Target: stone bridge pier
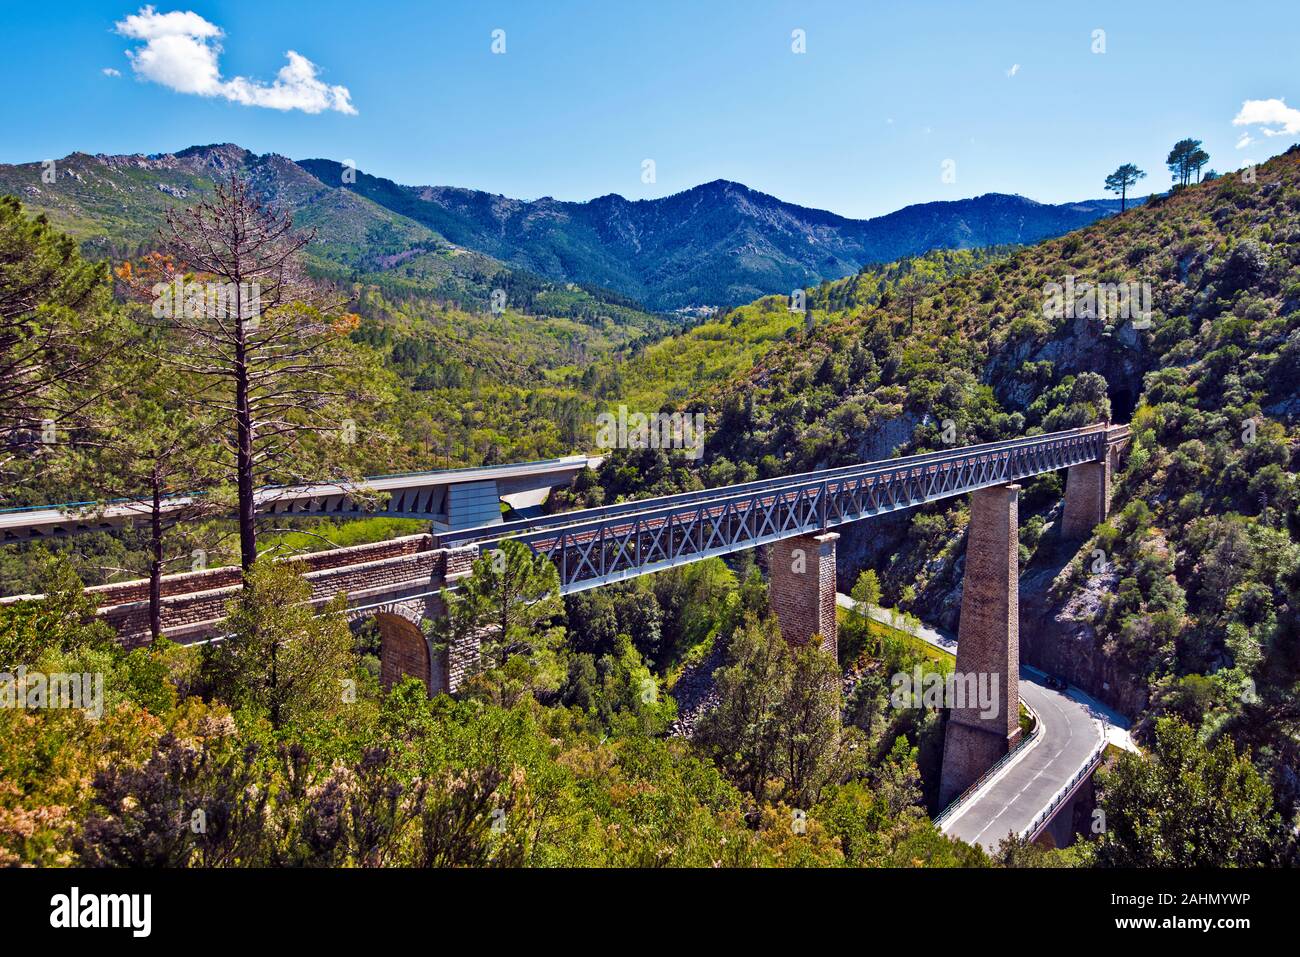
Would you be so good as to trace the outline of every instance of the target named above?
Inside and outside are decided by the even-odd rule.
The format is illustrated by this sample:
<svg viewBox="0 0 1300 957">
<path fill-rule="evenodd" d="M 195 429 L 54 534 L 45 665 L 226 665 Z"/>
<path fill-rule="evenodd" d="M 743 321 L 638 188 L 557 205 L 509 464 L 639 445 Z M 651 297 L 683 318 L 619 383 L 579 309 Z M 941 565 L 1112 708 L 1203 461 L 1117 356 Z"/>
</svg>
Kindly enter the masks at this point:
<svg viewBox="0 0 1300 957">
<path fill-rule="evenodd" d="M 956 678 L 970 688 L 978 687 L 977 682 L 997 679 L 996 714 L 971 706 L 950 708 L 946 729 L 939 797 L 940 806 L 947 806 L 980 778 L 989 768 L 1019 743 L 1019 601 L 1018 484 L 1009 484 L 972 491 L 963 592 L 959 616 Z M 1112 477 L 1118 468 L 1120 454 L 1128 440 L 1127 428 L 1110 428 L 1102 460 L 1069 466 L 1061 530 L 1067 540 L 1085 540 L 1108 515 Z"/>
<path fill-rule="evenodd" d="M 1066 488 L 1062 521 L 1062 536 L 1068 541 L 1080 541 L 1090 537 L 1095 527 L 1108 516 L 1113 474 L 1117 471 L 1121 445 L 1109 443 L 1103 460 L 1075 465 L 1067 469 Z"/>
<path fill-rule="evenodd" d="M 769 556 L 769 593 L 772 606 L 780 624 L 783 637 L 792 645 L 801 646 L 817 637 L 822 648 L 833 656 L 837 655 L 836 590 L 836 542 L 839 536 L 836 532 L 803 535 L 779 540 L 771 545 Z"/>
<path fill-rule="evenodd" d="M 940 805 L 948 804 L 976 781 L 987 769 L 1019 742 L 1018 646 L 1019 630 L 1018 581 L 1018 485 L 1011 484 L 977 490 L 972 493 L 964 582 L 959 621 L 955 684 L 967 691 L 965 707 L 950 707 L 945 737 L 940 786 Z M 984 686 L 994 691 L 992 708 L 982 708 L 969 692 Z"/>
<path fill-rule="evenodd" d="M 462 642 L 448 647 L 439 647 L 434 637 L 425 631 L 424 623 L 445 615 L 445 606 L 440 598 L 433 598 L 421 610 L 415 611 L 401 605 L 378 611 L 369 611 L 355 619 L 357 623 L 373 620 L 380 636 L 380 682 L 385 691 L 408 676 L 421 679 L 431 697 L 441 693 L 454 693 L 479 664 L 480 648 L 477 641 Z"/>
</svg>

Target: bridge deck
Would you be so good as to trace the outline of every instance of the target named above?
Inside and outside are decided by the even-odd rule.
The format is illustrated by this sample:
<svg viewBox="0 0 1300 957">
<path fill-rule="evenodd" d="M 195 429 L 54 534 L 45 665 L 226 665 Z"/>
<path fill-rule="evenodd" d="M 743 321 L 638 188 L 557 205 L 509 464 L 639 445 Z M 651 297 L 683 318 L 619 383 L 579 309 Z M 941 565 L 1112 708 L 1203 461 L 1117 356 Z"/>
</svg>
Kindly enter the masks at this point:
<svg viewBox="0 0 1300 957">
<path fill-rule="evenodd" d="M 258 488 L 255 493 L 256 508 L 260 514 L 365 517 L 374 515 L 423 519 L 442 524 L 450 522 L 449 508 L 455 508 L 454 496 L 446 494 L 448 489 L 488 489 L 494 506 L 500 496 L 566 483 L 580 470 L 601 460 L 583 454 L 555 459 L 468 468 L 379 475 L 352 482 L 331 482 Z M 143 499 L 121 499 L 108 502 L 83 502 L 0 509 L 0 541 L 58 536 L 125 526 L 149 516 L 151 505 Z M 169 512 L 203 504 L 202 494 L 168 497 L 163 510 Z M 476 524 L 483 524 L 484 509 L 475 507 L 467 516 Z"/>
<path fill-rule="evenodd" d="M 1096 426 L 831 469 L 715 489 L 619 504 L 436 536 L 441 546 L 477 545 L 481 550 L 491 549 L 509 537 L 552 559 L 560 572 L 562 591 L 570 593 L 715 555 L 719 555 L 925 503 L 1103 458 L 1109 446 L 1127 436 L 1126 427 Z"/>
</svg>

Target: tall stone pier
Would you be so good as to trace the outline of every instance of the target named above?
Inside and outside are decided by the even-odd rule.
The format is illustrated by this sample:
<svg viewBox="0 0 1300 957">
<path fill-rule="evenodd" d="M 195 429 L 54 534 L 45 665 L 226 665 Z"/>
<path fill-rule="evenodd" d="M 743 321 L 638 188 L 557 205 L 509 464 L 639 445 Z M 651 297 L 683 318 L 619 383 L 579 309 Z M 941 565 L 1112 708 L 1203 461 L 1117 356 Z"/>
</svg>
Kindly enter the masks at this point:
<svg viewBox="0 0 1300 957">
<path fill-rule="evenodd" d="M 1062 535 L 1066 540 L 1077 541 L 1089 538 L 1094 528 L 1106 518 L 1109 508 L 1111 476 L 1111 455 L 1109 451 L 1103 461 L 1078 464 L 1068 468 L 1062 524 Z"/>
<path fill-rule="evenodd" d="M 940 805 L 948 805 L 1019 741 L 1018 650 L 1018 501 L 1019 485 L 1010 484 L 972 492 L 963 589 L 960 612 L 955 682 L 967 688 L 966 707 L 951 707 L 946 732 L 940 784 Z M 992 707 L 981 707 L 979 696 L 969 693 L 980 687 L 995 692 Z"/>
<path fill-rule="evenodd" d="M 783 636 L 791 645 L 806 645 L 815 635 L 820 636 L 821 647 L 833 655 L 837 654 L 836 595 L 836 542 L 839 536 L 836 532 L 803 535 L 777 541 L 771 545 L 769 556 L 769 591 L 772 606 L 780 623 Z"/>
</svg>

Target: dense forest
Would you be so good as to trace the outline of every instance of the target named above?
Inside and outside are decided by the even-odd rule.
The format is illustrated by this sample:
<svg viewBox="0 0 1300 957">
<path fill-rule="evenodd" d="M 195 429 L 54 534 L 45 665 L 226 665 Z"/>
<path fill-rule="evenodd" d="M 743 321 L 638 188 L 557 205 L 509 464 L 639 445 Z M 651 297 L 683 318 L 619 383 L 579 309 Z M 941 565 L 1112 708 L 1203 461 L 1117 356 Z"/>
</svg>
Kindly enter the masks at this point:
<svg viewBox="0 0 1300 957">
<path fill-rule="evenodd" d="M 162 213 L 158 239 L 102 259 L 10 198 L 0 199 L 0 272 L 5 506 L 207 491 L 186 521 L 38 546 L 4 546 L 4 590 L 46 596 L 0 606 L 0 667 L 104 675 L 104 711 L 0 708 L 0 861 L 8 864 L 924 866 L 1252 865 L 1290 863 L 1297 801 L 1299 520 L 1294 451 L 1300 354 L 1300 150 L 1251 172 L 1178 188 L 1115 217 L 1034 247 L 934 253 L 878 267 L 808 290 L 802 309 L 770 296 L 677 331 L 625 301 L 524 279 L 506 309 L 473 308 L 410 276 L 339 275 L 239 176 L 183 213 Z M 839 661 L 814 647 L 789 648 L 768 608 L 762 554 L 710 560 L 562 600 L 554 568 L 521 547 L 504 547 L 507 571 L 481 557 L 448 620 L 427 626 L 436 640 L 507 617 L 482 648 L 481 669 L 459 693 L 430 700 L 417 680 L 381 688 L 373 633 L 307 611 L 295 566 L 266 558 L 402 533 L 405 522 L 250 524 L 232 520 L 248 484 L 543 457 L 583 448 L 596 412 L 618 402 L 706 412 L 709 426 L 703 463 L 653 449 L 616 452 L 552 501 L 551 508 L 589 505 L 1109 420 L 1131 420 L 1135 439 L 1116 484 L 1111 518 L 1076 552 L 1053 544 L 1062 491 L 1059 475 L 1027 482 L 1020 517 L 1025 588 L 1074 643 L 1078 683 L 1132 714 L 1145 755 L 1118 757 L 1102 775 L 1099 801 L 1111 825 L 1100 838 L 1057 851 L 1009 840 L 991 854 L 942 836 L 932 824 L 944 713 L 889 704 L 890 674 L 951 669 L 950 661 L 858 610 L 843 614 Z M 154 316 L 144 295 L 162 269 L 205 272 L 191 253 L 215 209 L 238 208 L 284 256 L 266 320 L 240 336 L 266 363 L 265 391 L 240 399 L 240 370 L 223 364 L 222 328 Z M 246 570 L 223 642 L 120 649 L 86 598 L 82 584 L 187 569 L 194 550 Z M 841 589 L 930 621 L 952 616 L 967 515 L 964 503 L 909 512 L 866 543 L 846 541 Z M 1107 316 L 1049 319 L 1043 289 L 1068 277 L 1152 283 L 1155 308 L 1148 328 Z M 1046 639 L 1028 637 L 1027 655 L 1045 654 Z"/>
</svg>

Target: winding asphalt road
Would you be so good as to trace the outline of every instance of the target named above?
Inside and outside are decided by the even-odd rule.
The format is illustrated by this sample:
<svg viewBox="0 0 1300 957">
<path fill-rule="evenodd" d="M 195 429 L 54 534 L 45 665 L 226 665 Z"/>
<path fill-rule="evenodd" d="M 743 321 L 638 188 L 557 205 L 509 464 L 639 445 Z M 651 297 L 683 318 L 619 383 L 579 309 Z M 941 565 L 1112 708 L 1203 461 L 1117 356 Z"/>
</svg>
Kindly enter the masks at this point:
<svg viewBox="0 0 1300 957">
<path fill-rule="evenodd" d="M 1092 757 L 1103 741 L 1110 741 L 1126 749 L 1137 750 L 1126 732 L 1130 722 L 1077 689 L 1054 690 L 1046 686 L 1044 672 L 1024 665 L 1020 670 L 1020 698 L 1037 713 L 1043 730 L 948 817 L 941 826 L 942 832 L 992 851 L 1009 833 L 1023 834 Z M 872 618 L 910 633 L 949 653 L 956 653 L 957 641 L 953 636 L 923 625 L 907 628 L 886 610 L 872 608 Z M 855 604 L 849 596 L 837 594 L 837 604 L 849 609 Z"/>
</svg>

